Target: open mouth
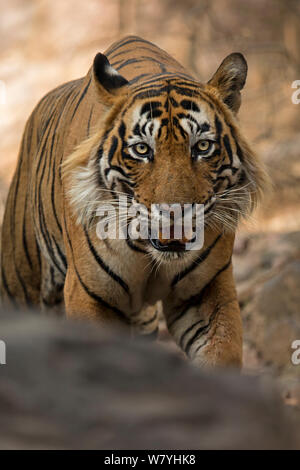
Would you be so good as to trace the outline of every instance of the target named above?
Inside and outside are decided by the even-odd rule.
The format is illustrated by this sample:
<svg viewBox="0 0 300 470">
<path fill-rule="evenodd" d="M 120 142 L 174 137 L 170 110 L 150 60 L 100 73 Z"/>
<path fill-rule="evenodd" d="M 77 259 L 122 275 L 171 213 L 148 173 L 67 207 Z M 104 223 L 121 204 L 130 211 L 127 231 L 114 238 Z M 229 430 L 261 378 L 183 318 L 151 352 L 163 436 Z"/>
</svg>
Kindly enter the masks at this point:
<svg viewBox="0 0 300 470">
<path fill-rule="evenodd" d="M 186 243 L 184 243 L 178 240 L 173 240 L 166 243 L 161 242 L 159 239 L 155 239 L 149 238 L 149 240 L 151 244 L 156 250 L 164 252 L 182 252 L 186 251 Z"/>
<path fill-rule="evenodd" d="M 181 239 L 172 238 L 166 239 L 162 238 L 162 234 L 159 230 L 159 237 L 155 238 L 151 237 L 151 233 L 149 233 L 149 241 L 154 248 L 159 251 L 164 252 L 171 252 L 176 253 L 188 251 L 187 246 L 188 243 L 193 243 L 196 239 L 196 234 L 192 233 L 190 238 L 186 238 L 185 236 Z M 171 234 L 174 234 L 174 230 L 172 226 Z"/>
</svg>

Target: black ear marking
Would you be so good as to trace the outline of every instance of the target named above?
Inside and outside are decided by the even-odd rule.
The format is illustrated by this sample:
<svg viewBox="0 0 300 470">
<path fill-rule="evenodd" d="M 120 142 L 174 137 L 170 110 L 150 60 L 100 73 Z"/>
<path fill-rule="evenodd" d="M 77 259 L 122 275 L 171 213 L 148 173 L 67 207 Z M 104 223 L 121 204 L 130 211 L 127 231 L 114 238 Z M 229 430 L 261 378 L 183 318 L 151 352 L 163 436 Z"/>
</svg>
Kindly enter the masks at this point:
<svg viewBox="0 0 300 470">
<path fill-rule="evenodd" d="M 217 89 L 221 96 L 225 104 L 235 112 L 237 112 L 240 106 L 241 100 L 240 90 L 242 90 L 245 84 L 247 75 L 248 68 L 247 63 L 244 57 L 241 53 L 232 53 L 225 58 L 211 79 L 207 84 Z"/>
<path fill-rule="evenodd" d="M 113 68 L 110 64 L 106 56 L 102 53 L 98 53 L 94 59 L 93 67 L 95 79 L 108 91 L 112 91 L 124 86 L 128 84 L 128 81 Z"/>
</svg>

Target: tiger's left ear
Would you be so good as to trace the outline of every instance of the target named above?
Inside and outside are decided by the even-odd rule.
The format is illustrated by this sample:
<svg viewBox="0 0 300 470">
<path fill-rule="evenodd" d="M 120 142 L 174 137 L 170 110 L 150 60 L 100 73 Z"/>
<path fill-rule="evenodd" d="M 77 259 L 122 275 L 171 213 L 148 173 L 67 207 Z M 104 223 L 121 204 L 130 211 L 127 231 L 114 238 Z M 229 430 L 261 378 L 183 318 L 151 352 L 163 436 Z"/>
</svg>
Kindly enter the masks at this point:
<svg viewBox="0 0 300 470">
<path fill-rule="evenodd" d="M 112 105 L 116 99 L 120 94 L 121 89 L 127 85 L 128 85 L 128 81 L 113 68 L 104 54 L 99 53 L 94 57 L 93 70 L 93 76 L 95 85 L 100 97 L 101 102 L 106 105 Z"/>
<path fill-rule="evenodd" d="M 208 83 L 209 86 L 215 88 L 223 101 L 234 113 L 237 113 L 240 107 L 241 101 L 241 95 L 240 90 L 244 87 L 246 80 L 248 67 L 244 56 L 240 53 L 232 53 L 225 58 L 213 76 Z"/>
</svg>

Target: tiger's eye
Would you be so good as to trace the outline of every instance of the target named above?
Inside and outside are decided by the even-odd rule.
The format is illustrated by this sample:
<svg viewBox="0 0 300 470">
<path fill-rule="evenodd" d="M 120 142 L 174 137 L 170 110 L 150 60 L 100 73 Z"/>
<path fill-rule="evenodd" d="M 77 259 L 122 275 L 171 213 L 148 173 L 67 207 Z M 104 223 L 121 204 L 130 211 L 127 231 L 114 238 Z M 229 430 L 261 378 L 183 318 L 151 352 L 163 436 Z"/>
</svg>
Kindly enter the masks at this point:
<svg viewBox="0 0 300 470">
<path fill-rule="evenodd" d="M 134 144 L 134 149 L 137 154 L 144 156 L 148 154 L 150 150 L 150 148 L 147 144 L 143 143 L 139 143 L 135 145 Z"/>
<path fill-rule="evenodd" d="M 197 150 L 199 150 L 201 152 L 205 152 L 209 150 L 211 146 L 211 142 L 208 140 L 200 140 L 197 144 Z"/>
</svg>

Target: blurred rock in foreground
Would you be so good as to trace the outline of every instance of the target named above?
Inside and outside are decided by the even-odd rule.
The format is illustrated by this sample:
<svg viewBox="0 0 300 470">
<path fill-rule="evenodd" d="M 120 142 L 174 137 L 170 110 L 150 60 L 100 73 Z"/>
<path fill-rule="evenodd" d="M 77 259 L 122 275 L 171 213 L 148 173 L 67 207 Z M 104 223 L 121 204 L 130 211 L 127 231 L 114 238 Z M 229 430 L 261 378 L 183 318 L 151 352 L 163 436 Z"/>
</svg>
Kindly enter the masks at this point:
<svg viewBox="0 0 300 470">
<path fill-rule="evenodd" d="M 93 325 L 76 323 L 20 313 L 21 314 L 0 314 L 0 338 L 6 342 L 7 352 L 7 365 L 0 365 L 0 449 L 45 449 L 54 448 L 89 449 L 263 449 L 298 448 L 294 429 L 274 389 L 252 377 L 241 376 L 230 372 L 211 372 L 198 370 L 165 349 L 161 345 L 129 340 L 115 333 L 104 333 Z"/>
<path fill-rule="evenodd" d="M 263 233 L 248 235 L 238 234 L 233 262 L 244 326 L 244 368 L 258 373 L 271 374 L 278 379 L 278 383 L 286 402 L 295 406 L 295 411 L 300 415 L 300 365 L 294 365 L 291 360 L 293 350 L 292 343 L 300 338 L 300 317 L 299 313 L 300 299 L 300 231 L 282 233 Z"/>
</svg>

